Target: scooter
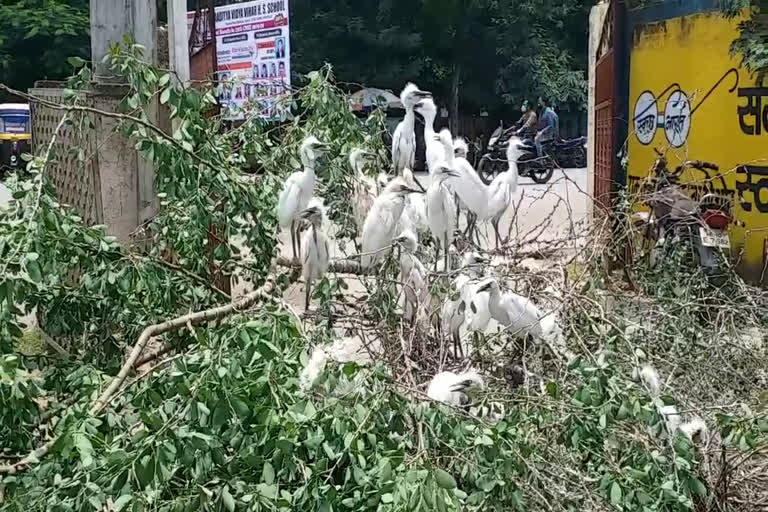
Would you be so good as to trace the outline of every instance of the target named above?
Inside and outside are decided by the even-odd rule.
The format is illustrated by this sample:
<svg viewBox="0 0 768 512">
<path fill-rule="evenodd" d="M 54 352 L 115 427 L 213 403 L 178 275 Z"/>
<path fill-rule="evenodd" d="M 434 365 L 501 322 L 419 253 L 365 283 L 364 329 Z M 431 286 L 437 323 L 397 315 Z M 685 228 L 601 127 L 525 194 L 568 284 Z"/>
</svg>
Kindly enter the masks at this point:
<svg viewBox="0 0 768 512">
<path fill-rule="evenodd" d="M 536 183 L 543 184 L 549 181 L 557 164 L 551 155 L 554 142 L 543 143 L 543 156 L 538 155 L 535 145 L 532 140 L 524 140 L 523 152 L 517 161 L 519 176 L 529 177 Z M 506 158 L 506 150 L 510 140 L 514 134 L 514 128 L 504 130 L 501 124 L 491 135 L 486 153 L 482 157 L 478 166 L 478 174 L 486 184 L 490 184 L 495 176 L 508 169 Z"/>
</svg>

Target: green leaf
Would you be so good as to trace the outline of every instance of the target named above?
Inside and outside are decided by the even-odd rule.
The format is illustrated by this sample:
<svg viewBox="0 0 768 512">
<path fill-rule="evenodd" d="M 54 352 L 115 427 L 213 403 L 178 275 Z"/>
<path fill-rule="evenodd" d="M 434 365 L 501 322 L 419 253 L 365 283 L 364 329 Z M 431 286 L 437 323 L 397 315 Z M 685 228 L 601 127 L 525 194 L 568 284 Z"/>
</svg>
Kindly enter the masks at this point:
<svg viewBox="0 0 768 512">
<path fill-rule="evenodd" d="M 221 494 L 221 498 L 223 503 L 227 510 L 231 512 L 235 511 L 235 503 L 234 499 L 229 490 L 228 487 L 225 486 Z"/>
<path fill-rule="evenodd" d="M 79 57 L 75 56 L 72 56 L 67 59 L 68 63 L 73 67 L 77 69 L 82 67 L 86 64 L 85 60 Z"/>
<path fill-rule="evenodd" d="M 270 462 L 265 462 L 263 468 L 262 477 L 264 481 L 267 485 L 273 485 L 275 478 L 275 472 L 273 467 Z"/>
<path fill-rule="evenodd" d="M 28 260 L 26 264 L 26 269 L 29 276 L 32 281 L 38 283 L 42 280 L 42 276 L 41 269 L 39 263 L 35 260 Z"/>
<path fill-rule="evenodd" d="M 265 497 L 271 499 L 275 499 L 277 496 L 277 487 L 274 485 L 270 485 L 264 483 L 256 485 L 260 494 Z"/>
<path fill-rule="evenodd" d="M 688 482 L 688 486 L 692 494 L 695 494 L 703 498 L 707 497 L 707 490 L 705 485 L 701 481 L 694 477 L 691 477 Z"/>
<path fill-rule="evenodd" d="M 610 494 L 610 499 L 612 504 L 617 505 L 621 503 L 622 497 L 622 490 L 618 482 L 614 481 L 611 487 Z"/>
<path fill-rule="evenodd" d="M 166 88 L 165 88 L 161 94 L 160 99 L 160 103 L 164 105 L 169 101 L 172 89 L 170 87 Z"/>
<path fill-rule="evenodd" d="M 434 474 L 435 480 L 440 487 L 446 489 L 454 489 L 457 485 L 455 480 L 452 475 L 442 469 L 436 468 Z"/>
<path fill-rule="evenodd" d="M 132 499 L 132 495 L 128 494 L 129 495 L 123 495 L 118 498 L 114 503 L 114 507 L 116 512 L 118 512 L 122 510 Z"/>
<path fill-rule="evenodd" d="M 94 451 L 91 443 L 84 432 L 76 432 L 73 436 L 73 444 L 77 449 L 80 456 L 81 462 L 84 467 L 90 467 L 93 462 L 93 455 Z"/>
<path fill-rule="evenodd" d="M 168 72 L 159 79 L 158 84 L 159 87 L 164 87 L 170 82 L 171 76 Z"/>
<path fill-rule="evenodd" d="M 390 493 L 386 493 L 381 496 L 381 502 L 385 504 L 388 504 L 393 502 L 394 500 L 394 496 Z"/>
</svg>

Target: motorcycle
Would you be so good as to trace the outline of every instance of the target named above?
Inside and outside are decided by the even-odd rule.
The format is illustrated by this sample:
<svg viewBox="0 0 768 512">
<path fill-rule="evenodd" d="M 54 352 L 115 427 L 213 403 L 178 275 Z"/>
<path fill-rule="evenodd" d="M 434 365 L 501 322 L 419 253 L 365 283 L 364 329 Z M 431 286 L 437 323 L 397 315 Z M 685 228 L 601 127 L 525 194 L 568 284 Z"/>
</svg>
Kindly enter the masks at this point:
<svg viewBox="0 0 768 512">
<path fill-rule="evenodd" d="M 691 257 L 690 264 L 701 266 L 707 276 L 714 279 L 722 275 L 720 271 L 720 260 L 722 252 L 730 250 L 728 230 L 730 225 L 736 222 L 733 217 L 730 199 L 714 190 L 707 170 L 720 170 L 716 164 L 699 161 L 688 161 L 669 173 L 664 157 L 660 156 L 653 167 L 657 179 L 653 190 L 647 202 L 651 211 L 638 213 L 632 216 L 633 223 L 645 241 L 650 242 L 649 261 L 651 268 L 655 267 L 669 247 L 683 243 L 692 249 L 686 253 Z M 683 192 L 679 179 L 685 169 L 695 169 L 705 174 L 704 184 L 694 188 L 694 198 Z M 725 189 L 724 178 L 719 174 L 720 179 Z M 643 241 L 637 244 L 641 248 Z"/>
<path fill-rule="evenodd" d="M 555 141 L 543 143 L 543 155 L 539 156 L 532 140 L 524 140 L 523 152 L 518 161 L 518 175 L 528 177 L 538 184 L 545 184 L 550 180 L 557 164 L 551 155 Z M 505 131 L 501 125 L 491 135 L 486 153 L 482 157 L 478 166 L 478 174 L 486 184 L 490 184 L 494 177 L 502 172 L 507 171 L 506 151 L 509 141 L 515 132 L 513 127 Z"/>
<path fill-rule="evenodd" d="M 586 145 L 587 141 L 586 137 L 579 137 L 577 138 L 557 141 L 554 145 L 554 158 L 563 168 L 582 168 L 586 167 L 587 162 Z"/>
</svg>

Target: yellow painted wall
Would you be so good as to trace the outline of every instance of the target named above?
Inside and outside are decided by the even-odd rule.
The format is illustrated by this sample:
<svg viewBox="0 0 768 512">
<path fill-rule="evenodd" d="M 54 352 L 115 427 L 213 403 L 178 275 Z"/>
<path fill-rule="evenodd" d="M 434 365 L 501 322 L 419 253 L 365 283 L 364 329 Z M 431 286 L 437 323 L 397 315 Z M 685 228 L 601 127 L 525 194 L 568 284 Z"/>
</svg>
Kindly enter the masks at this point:
<svg viewBox="0 0 768 512">
<path fill-rule="evenodd" d="M 734 257 L 741 255 L 740 271 L 750 280 L 768 279 L 764 274 L 764 240 L 768 235 L 768 87 L 761 101 L 761 134 L 745 135 L 740 124 L 739 107 L 747 105 L 748 98 L 739 96 L 739 90 L 755 87 L 755 81 L 745 69 L 739 68 L 739 58 L 729 56 L 729 46 L 737 36 L 737 20 L 727 20 L 718 14 L 697 14 L 637 27 L 631 37 L 629 114 L 630 118 L 628 148 L 629 153 L 628 176 L 630 190 L 637 190 L 638 179 L 646 177 L 656 157 L 654 148 L 665 151 L 671 168 L 685 159 L 710 161 L 719 165 L 726 185 L 734 194 L 734 214 L 747 228 L 732 228 L 731 235 Z M 672 147 L 664 129 L 666 121 L 657 114 L 668 112 L 679 121 L 678 128 L 689 122 L 690 129 L 685 139 L 685 129 L 676 131 L 673 122 L 669 131 L 677 148 Z M 746 186 L 748 175 L 738 169 L 741 164 L 753 165 L 752 182 L 759 184 L 754 190 Z M 643 97 L 647 101 L 638 107 L 638 100 L 647 90 L 656 98 L 656 109 L 652 107 L 643 113 L 647 105 L 653 103 L 647 92 Z M 684 181 L 702 180 L 704 176 L 690 172 L 684 177 Z M 684 98 L 673 84 L 679 84 L 679 89 L 688 96 L 687 109 Z M 744 122 L 755 126 L 755 117 L 745 117 Z M 722 77 L 721 82 L 708 97 L 704 97 Z M 647 115 L 656 110 L 656 122 Z M 650 129 L 651 124 L 659 125 L 654 131 Z M 762 170 L 766 173 L 762 176 L 755 174 Z"/>
</svg>

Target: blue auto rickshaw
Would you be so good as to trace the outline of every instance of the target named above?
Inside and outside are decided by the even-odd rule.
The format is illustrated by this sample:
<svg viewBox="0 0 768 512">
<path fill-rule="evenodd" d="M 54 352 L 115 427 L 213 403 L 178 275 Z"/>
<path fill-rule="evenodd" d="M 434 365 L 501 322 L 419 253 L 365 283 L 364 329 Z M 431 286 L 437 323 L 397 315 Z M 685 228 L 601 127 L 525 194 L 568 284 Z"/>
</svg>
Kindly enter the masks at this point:
<svg viewBox="0 0 768 512">
<path fill-rule="evenodd" d="M 22 154 L 31 152 L 30 141 L 31 143 L 30 110 L 28 104 L 14 103 L 0 104 L 0 168 L 15 170 L 23 168 Z"/>
</svg>

